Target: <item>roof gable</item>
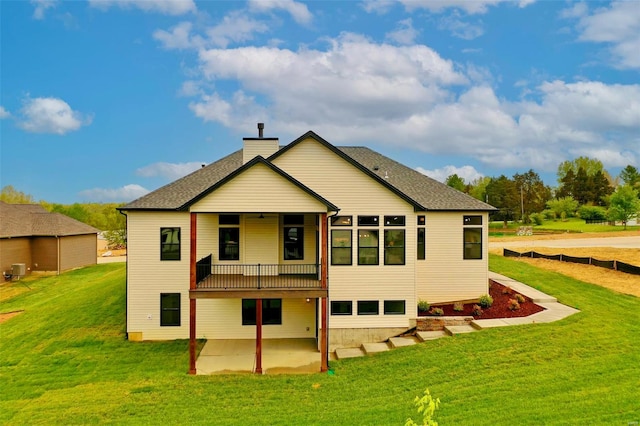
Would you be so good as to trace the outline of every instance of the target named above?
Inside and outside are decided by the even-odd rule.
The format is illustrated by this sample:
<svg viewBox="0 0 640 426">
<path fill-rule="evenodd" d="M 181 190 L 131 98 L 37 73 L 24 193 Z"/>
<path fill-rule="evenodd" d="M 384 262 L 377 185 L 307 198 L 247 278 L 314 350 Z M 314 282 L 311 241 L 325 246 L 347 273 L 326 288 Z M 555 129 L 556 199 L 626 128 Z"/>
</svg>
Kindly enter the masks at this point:
<svg viewBox="0 0 640 426">
<path fill-rule="evenodd" d="M 99 230 L 65 215 L 58 213 L 50 213 L 40 205 L 8 204 L 0 201 L 0 237 L 5 238 L 14 237 L 47 236 L 60 236 L 81 235 L 98 233 Z"/>
<path fill-rule="evenodd" d="M 276 181 L 272 177 L 279 178 L 277 185 L 280 191 L 285 190 L 288 194 L 289 202 L 298 202 L 308 207 L 312 204 L 321 205 L 328 211 L 337 211 L 339 208 L 273 164 L 261 157 L 257 156 L 216 183 L 183 206 L 181 209 L 199 209 L 196 205 L 216 191 L 221 191 L 225 186 L 232 185 L 237 181 L 244 180 L 245 182 L 240 184 L 241 190 L 247 191 L 247 197 L 243 198 L 251 205 L 258 204 L 253 210 L 266 212 L 269 204 L 274 204 L 273 211 L 281 211 L 276 207 L 284 201 L 274 197 L 270 190 L 275 190 Z M 262 169 L 268 171 L 255 177 L 248 176 L 256 173 L 257 169 Z M 236 204 L 241 211 L 252 211 L 246 204 L 242 207 Z M 265 191 L 260 192 L 259 186 L 266 185 Z M 269 188 L 269 182 L 274 182 L 274 188 Z M 305 199 L 314 201 L 313 203 L 305 202 Z"/>
</svg>

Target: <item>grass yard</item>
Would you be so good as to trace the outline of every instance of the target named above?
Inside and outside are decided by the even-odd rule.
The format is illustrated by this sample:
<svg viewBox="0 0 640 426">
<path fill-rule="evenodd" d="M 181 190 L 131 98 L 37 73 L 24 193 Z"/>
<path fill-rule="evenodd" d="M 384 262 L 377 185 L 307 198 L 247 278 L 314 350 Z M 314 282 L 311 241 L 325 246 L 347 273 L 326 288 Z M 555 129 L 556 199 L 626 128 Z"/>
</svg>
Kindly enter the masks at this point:
<svg viewBox="0 0 640 426">
<path fill-rule="evenodd" d="M 3 297 L 12 288 L 0 287 L 0 312 L 25 311 L 0 324 L 0 424 L 81 424 L 93 423 L 144 424 L 350 424 L 402 425 L 408 417 L 419 420 L 412 401 L 427 388 L 443 402 L 435 417 L 443 425 L 584 424 L 623 424 L 640 421 L 640 299 L 539 269 L 525 263 L 491 255 L 491 269 L 506 274 L 557 297 L 561 302 L 577 307 L 583 311 L 557 323 L 501 328 L 449 338 L 366 357 L 330 363 L 336 374 L 278 375 L 188 376 L 188 341 L 135 343 L 124 340 L 125 272 L 123 264 L 106 264 L 29 282 L 30 290 Z"/>
<path fill-rule="evenodd" d="M 526 226 L 533 226 L 534 233 L 554 232 L 583 233 L 616 233 L 615 235 L 621 236 L 627 234 L 633 235 L 632 232 L 636 232 L 640 230 L 640 226 L 627 226 L 626 231 L 622 225 L 614 226 L 606 224 L 586 224 L 583 219 L 575 218 L 571 218 L 564 220 L 545 220 L 542 225 L 530 224 Z M 503 227 L 503 222 L 491 222 L 489 231 L 492 237 L 506 237 L 513 236 L 515 232 L 522 224 L 518 222 L 510 222 L 506 230 Z"/>
</svg>

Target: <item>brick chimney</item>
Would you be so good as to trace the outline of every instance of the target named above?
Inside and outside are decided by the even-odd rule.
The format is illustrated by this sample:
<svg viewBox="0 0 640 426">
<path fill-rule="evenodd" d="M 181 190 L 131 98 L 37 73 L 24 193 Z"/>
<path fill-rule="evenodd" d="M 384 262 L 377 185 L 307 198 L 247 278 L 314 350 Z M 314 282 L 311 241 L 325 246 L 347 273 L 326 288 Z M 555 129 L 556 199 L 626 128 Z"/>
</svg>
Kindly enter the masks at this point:
<svg viewBox="0 0 640 426">
<path fill-rule="evenodd" d="M 278 151 L 279 147 L 279 138 L 265 138 L 263 134 L 264 127 L 264 123 L 258 123 L 258 138 L 243 138 L 243 164 L 247 163 L 257 156 L 259 155 L 266 158 Z"/>
</svg>

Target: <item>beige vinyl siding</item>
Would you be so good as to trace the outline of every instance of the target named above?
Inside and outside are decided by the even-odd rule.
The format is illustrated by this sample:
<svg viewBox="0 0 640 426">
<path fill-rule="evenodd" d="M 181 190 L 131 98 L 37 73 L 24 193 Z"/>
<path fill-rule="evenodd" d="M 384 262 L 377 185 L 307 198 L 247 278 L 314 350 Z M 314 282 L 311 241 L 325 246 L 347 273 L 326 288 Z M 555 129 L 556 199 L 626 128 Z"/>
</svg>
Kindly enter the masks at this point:
<svg viewBox="0 0 640 426">
<path fill-rule="evenodd" d="M 84 266 L 93 265 L 97 263 L 97 234 L 60 237 L 60 272 Z"/>
<path fill-rule="evenodd" d="M 331 235 L 331 229 L 352 230 L 352 253 L 353 265 L 331 265 L 329 276 L 329 300 L 351 300 L 353 304 L 353 316 L 331 316 L 329 322 L 330 328 L 351 328 L 402 327 L 408 326 L 410 318 L 415 318 L 415 301 L 416 215 L 412 206 L 332 152 L 312 139 L 300 143 L 275 160 L 276 165 L 341 208 L 339 215 L 353 216 L 353 225 L 349 227 L 329 227 L 329 246 Z M 358 228 L 365 229 L 377 229 L 379 233 L 379 265 L 357 265 L 358 253 Z M 405 229 L 405 265 L 384 265 L 384 229 Z M 384 315 L 383 300 L 406 300 L 406 315 Z M 357 315 L 357 300 L 379 300 L 379 315 Z M 357 226 L 357 215 L 378 215 L 380 225 L 377 227 Z M 405 215 L 405 227 L 384 227 L 384 215 Z"/>
<path fill-rule="evenodd" d="M 279 139 L 268 139 L 243 139 L 243 164 L 247 163 L 257 156 L 259 155 L 266 158 L 278 151 L 279 147 Z"/>
<path fill-rule="evenodd" d="M 267 215 L 262 218 L 252 215 L 245 218 L 245 240 L 244 249 L 241 247 L 245 254 L 245 263 L 250 264 L 278 264 L 278 219 L 277 215 Z"/>
<path fill-rule="evenodd" d="M 478 298 L 479 296 L 488 292 L 488 214 L 484 212 L 428 212 L 426 216 L 426 260 L 418 262 L 417 275 L 417 291 L 418 299 L 424 299 L 431 303 L 437 303 Z M 483 219 L 483 250 L 482 259 L 463 259 L 463 219 L 464 215 L 481 215 Z"/>
<path fill-rule="evenodd" d="M 254 339 L 256 335 L 256 326 L 242 326 L 242 320 L 241 299 L 197 299 L 197 321 L 196 332 L 199 338 L 216 339 Z M 310 300 L 308 304 L 305 299 L 282 299 L 282 325 L 263 325 L 263 338 L 304 338 L 315 337 L 316 333 L 315 326 L 315 299 Z"/>
<path fill-rule="evenodd" d="M 275 212 L 327 212 L 325 205 L 298 187 L 263 164 L 256 164 L 193 205 L 190 210 L 194 212 L 256 212 L 260 213 Z"/>
<path fill-rule="evenodd" d="M 127 332 L 142 332 L 144 340 L 189 338 L 189 254 L 190 214 L 185 212 L 143 212 L 131 211 L 127 213 L 128 231 L 128 262 L 127 287 L 128 299 Z M 160 293 L 181 293 L 181 327 L 160 327 Z M 160 261 L 160 231 L 161 227 L 181 227 L 181 261 Z"/>
</svg>

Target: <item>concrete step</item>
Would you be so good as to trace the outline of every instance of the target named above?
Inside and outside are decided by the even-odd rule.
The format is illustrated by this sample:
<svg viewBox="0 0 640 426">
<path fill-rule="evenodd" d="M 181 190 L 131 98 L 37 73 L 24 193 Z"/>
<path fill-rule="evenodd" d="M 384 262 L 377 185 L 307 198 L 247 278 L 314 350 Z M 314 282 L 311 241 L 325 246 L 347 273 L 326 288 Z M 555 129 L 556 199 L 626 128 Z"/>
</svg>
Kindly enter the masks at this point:
<svg viewBox="0 0 640 426">
<path fill-rule="evenodd" d="M 395 348 L 409 346 L 414 345 L 418 343 L 418 339 L 412 336 L 408 336 L 406 337 L 392 337 L 388 339 L 389 342 L 392 348 Z"/>
<path fill-rule="evenodd" d="M 444 330 L 448 335 L 452 336 L 454 335 L 468 333 L 476 331 L 476 330 L 477 329 L 470 325 L 465 325 L 461 326 L 445 326 Z"/>
<path fill-rule="evenodd" d="M 343 359 L 359 357 L 365 356 L 365 352 L 360 348 L 339 348 L 335 350 L 336 357 L 338 360 Z"/>
<path fill-rule="evenodd" d="M 422 331 L 416 332 L 416 337 L 417 337 L 419 341 L 423 342 L 428 340 L 432 340 L 443 337 L 448 335 L 444 332 L 445 331 L 439 330 L 437 331 Z"/>
<path fill-rule="evenodd" d="M 370 354 L 388 351 L 390 348 L 387 342 L 383 342 L 381 343 L 363 343 L 362 346 L 363 351 L 368 355 Z"/>
</svg>

